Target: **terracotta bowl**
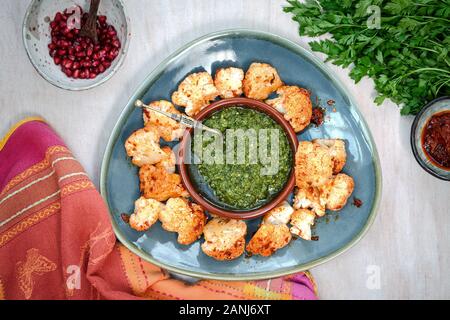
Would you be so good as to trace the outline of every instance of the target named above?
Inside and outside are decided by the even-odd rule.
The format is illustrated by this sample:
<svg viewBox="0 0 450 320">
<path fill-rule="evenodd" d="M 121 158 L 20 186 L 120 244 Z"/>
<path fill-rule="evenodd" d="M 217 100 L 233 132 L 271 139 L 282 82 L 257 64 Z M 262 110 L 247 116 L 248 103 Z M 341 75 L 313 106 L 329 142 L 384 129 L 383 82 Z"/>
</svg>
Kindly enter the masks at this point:
<svg viewBox="0 0 450 320">
<path fill-rule="evenodd" d="M 198 192 L 196 185 L 192 182 L 189 170 L 190 164 L 186 163 L 186 157 L 191 153 L 186 151 L 190 146 L 190 139 L 193 129 L 190 129 L 186 131 L 181 142 L 178 155 L 180 160 L 179 163 L 179 171 L 184 185 L 193 199 L 211 213 L 225 217 L 239 219 L 249 219 L 258 217 L 263 215 L 284 201 L 293 190 L 295 182 L 294 167 L 294 159 L 298 144 L 298 140 L 296 134 L 290 125 L 278 111 L 272 107 L 260 101 L 247 98 L 231 98 L 221 100 L 213 103 L 195 116 L 195 120 L 204 120 L 217 111 L 230 107 L 237 106 L 245 108 L 250 108 L 262 112 L 269 116 L 279 124 L 285 131 L 291 147 L 292 153 L 292 166 L 290 174 L 283 189 L 271 200 L 259 208 L 248 210 L 234 210 L 226 209 L 218 204 L 214 203 L 207 199 Z"/>
</svg>

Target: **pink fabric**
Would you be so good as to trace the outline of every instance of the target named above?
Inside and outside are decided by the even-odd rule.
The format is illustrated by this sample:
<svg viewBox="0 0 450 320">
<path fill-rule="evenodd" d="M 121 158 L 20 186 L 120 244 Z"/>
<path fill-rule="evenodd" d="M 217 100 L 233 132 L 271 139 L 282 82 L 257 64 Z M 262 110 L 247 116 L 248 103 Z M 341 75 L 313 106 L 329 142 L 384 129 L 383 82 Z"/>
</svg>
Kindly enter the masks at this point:
<svg viewBox="0 0 450 320">
<path fill-rule="evenodd" d="M 43 159 L 46 151 L 48 147 L 56 145 L 65 145 L 59 136 L 55 134 L 49 125 L 40 121 L 32 121 L 24 124 L 14 131 L 4 146 L 0 151 L 0 157 L 1 161 L 0 170 L 0 189 L 1 191 L 10 180 L 21 172 Z M 40 137 L 37 139 L 30 139 L 30 137 L 36 137 Z"/>
<path fill-rule="evenodd" d="M 20 125 L 11 135 L 0 153 L 0 299 L 248 299 L 316 299 L 316 289 L 310 274 L 306 272 L 271 280 L 226 282 L 202 280 L 192 285 L 172 278 L 164 270 L 143 260 L 116 241 L 107 209 L 101 197 L 79 163 L 52 129 L 42 121 L 32 121 Z M 80 286 L 69 286 L 75 275 L 73 267 L 78 270 Z"/>
</svg>

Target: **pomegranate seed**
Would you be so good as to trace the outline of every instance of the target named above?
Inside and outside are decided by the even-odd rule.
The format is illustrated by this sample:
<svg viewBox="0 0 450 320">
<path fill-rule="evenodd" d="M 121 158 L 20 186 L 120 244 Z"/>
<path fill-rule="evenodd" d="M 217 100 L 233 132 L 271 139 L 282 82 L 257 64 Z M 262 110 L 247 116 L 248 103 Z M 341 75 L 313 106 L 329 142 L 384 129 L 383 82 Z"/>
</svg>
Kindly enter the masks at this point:
<svg viewBox="0 0 450 320">
<path fill-rule="evenodd" d="M 107 17 L 104 15 L 99 15 L 97 20 L 99 20 L 97 21 L 101 24 L 105 24 L 107 20 Z"/>
<path fill-rule="evenodd" d="M 98 69 L 99 73 L 103 73 L 105 70 L 105 68 L 101 63 L 98 67 Z"/>
<path fill-rule="evenodd" d="M 61 13 L 59 12 L 57 12 L 55 16 L 54 21 L 58 22 L 64 19 L 63 18 L 63 17 Z"/>
<path fill-rule="evenodd" d="M 72 67 L 73 63 L 74 62 L 69 59 L 66 59 L 64 65 L 65 68 L 70 69 Z"/>
<path fill-rule="evenodd" d="M 63 49 L 59 49 L 57 52 L 59 56 L 63 56 L 66 55 L 67 51 Z"/>
<path fill-rule="evenodd" d="M 115 27 L 109 26 L 108 28 L 108 32 L 107 34 L 111 37 L 115 36 L 117 33 L 115 29 L 113 28 Z"/>
<path fill-rule="evenodd" d="M 69 69 L 64 69 L 64 73 L 69 77 L 72 75 L 72 71 Z"/>
<path fill-rule="evenodd" d="M 121 44 L 119 40 L 114 40 L 112 43 L 113 46 L 117 48 L 120 48 L 121 46 Z"/>
<path fill-rule="evenodd" d="M 52 30 L 56 28 L 57 24 L 57 22 L 55 21 L 51 21 L 50 23 L 50 27 Z"/>
<path fill-rule="evenodd" d="M 62 28 L 62 31 L 63 35 L 67 37 L 70 33 L 71 35 L 71 29 L 66 26 L 63 30 Z"/>
<path fill-rule="evenodd" d="M 76 79 L 77 78 L 79 78 L 80 70 L 77 69 L 73 71 L 72 77 Z"/>
<path fill-rule="evenodd" d="M 58 56 L 54 56 L 54 58 L 53 59 L 55 64 L 58 65 L 61 63 L 61 58 Z"/>
<path fill-rule="evenodd" d="M 110 59 L 113 60 L 114 60 L 115 56 L 116 58 L 119 53 L 119 50 L 117 49 L 115 49 L 111 51 L 110 54 Z"/>
<path fill-rule="evenodd" d="M 49 49 L 52 50 L 53 50 L 57 47 L 56 44 L 52 43 L 51 42 L 48 46 Z"/>
<path fill-rule="evenodd" d="M 70 42 L 69 42 L 65 40 L 59 40 L 57 43 L 58 47 L 62 48 L 66 48 L 70 46 Z"/>
</svg>

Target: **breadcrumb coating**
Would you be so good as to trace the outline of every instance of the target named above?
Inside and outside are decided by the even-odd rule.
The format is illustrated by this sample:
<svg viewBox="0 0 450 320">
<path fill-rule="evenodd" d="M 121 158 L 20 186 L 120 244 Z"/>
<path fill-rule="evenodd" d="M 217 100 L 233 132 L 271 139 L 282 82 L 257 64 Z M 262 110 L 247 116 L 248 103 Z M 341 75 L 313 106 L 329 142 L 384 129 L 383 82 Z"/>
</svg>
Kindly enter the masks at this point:
<svg viewBox="0 0 450 320">
<path fill-rule="evenodd" d="M 243 90 L 246 97 L 258 100 L 263 100 L 267 99 L 270 94 L 282 86 L 282 82 L 280 78 L 276 69 L 272 66 L 266 63 L 262 63 L 254 62 L 250 66 L 245 75 L 243 82 Z"/>
<path fill-rule="evenodd" d="M 203 231 L 205 241 L 201 247 L 203 252 L 207 255 L 217 260 L 232 260 L 242 255 L 245 249 L 245 236 L 247 232 L 247 224 L 241 220 L 224 218 L 212 218 L 206 225 Z"/>
<path fill-rule="evenodd" d="M 146 199 L 145 197 L 141 197 L 135 201 L 135 206 L 134 213 L 130 215 L 129 222 L 130 227 L 138 231 L 145 231 L 149 229 L 158 219 L 160 213 L 164 206 L 161 202 L 153 199 Z"/>
<path fill-rule="evenodd" d="M 244 73 L 242 69 L 233 67 L 226 68 L 221 68 L 217 70 L 214 79 L 214 85 L 218 90 L 222 98 L 229 98 L 241 96 L 243 92 L 243 85 Z"/>
<path fill-rule="evenodd" d="M 142 194 L 145 198 L 149 198 L 161 201 L 165 201 L 172 197 L 187 197 L 189 195 L 181 183 L 181 178 L 178 174 L 172 173 L 168 173 L 164 167 L 159 167 L 152 165 L 144 165 L 139 169 L 140 189 Z"/>
<path fill-rule="evenodd" d="M 299 132 L 306 128 L 310 124 L 312 113 L 312 103 L 310 97 L 310 92 L 297 86 L 282 86 L 277 91 L 278 97 L 273 99 L 266 100 L 266 103 L 277 109 L 291 125 L 295 132 Z"/>
<path fill-rule="evenodd" d="M 166 157 L 166 155 L 161 149 L 159 143 L 160 136 L 156 128 L 148 127 L 137 130 L 132 133 L 128 138 L 125 143 L 125 148 L 128 156 L 132 158 L 132 163 L 137 166 L 141 167 L 141 166 L 150 164 L 154 164 L 160 161 Z"/>
<path fill-rule="evenodd" d="M 185 107 L 185 113 L 190 116 L 194 116 L 204 108 L 208 106 L 219 94 L 219 92 L 215 86 L 212 78 L 210 74 L 206 72 L 201 72 L 197 73 L 193 73 L 187 76 L 180 84 L 177 91 L 172 94 L 172 102 L 177 105 Z"/>
<path fill-rule="evenodd" d="M 206 216 L 202 207 L 194 203 L 189 202 L 187 199 L 178 197 L 179 198 L 170 198 L 166 203 L 165 207 L 160 213 L 159 218 L 162 224 L 163 229 L 170 232 L 177 232 L 178 236 L 177 240 L 179 244 L 188 245 L 200 238 L 206 223 Z"/>
</svg>

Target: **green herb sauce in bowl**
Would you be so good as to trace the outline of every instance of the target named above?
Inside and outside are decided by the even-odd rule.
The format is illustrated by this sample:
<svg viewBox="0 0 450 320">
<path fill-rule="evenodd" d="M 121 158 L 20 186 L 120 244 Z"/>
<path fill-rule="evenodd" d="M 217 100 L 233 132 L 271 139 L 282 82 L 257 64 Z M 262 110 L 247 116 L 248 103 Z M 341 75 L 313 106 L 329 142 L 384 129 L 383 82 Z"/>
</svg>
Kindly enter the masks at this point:
<svg viewBox="0 0 450 320">
<path fill-rule="evenodd" d="M 190 165 L 191 178 L 196 186 L 205 185 L 209 190 L 201 194 L 208 200 L 226 209 L 239 210 L 251 210 L 261 207 L 269 202 L 284 188 L 292 169 L 292 151 L 286 134 L 282 127 L 268 115 L 253 109 L 233 106 L 215 112 L 202 122 L 207 126 L 217 129 L 224 135 L 220 138 L 205 131 L 194 135 L 191 151 L 193 155 L 194 163 Z M 192 174 L 193 170 L 197 174 Z"/>
</svg>

